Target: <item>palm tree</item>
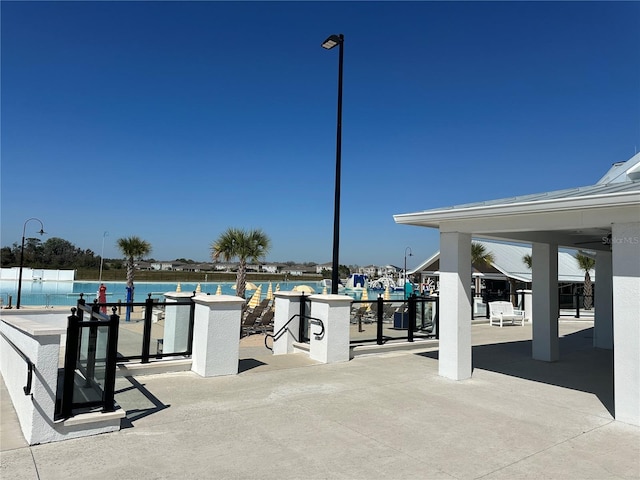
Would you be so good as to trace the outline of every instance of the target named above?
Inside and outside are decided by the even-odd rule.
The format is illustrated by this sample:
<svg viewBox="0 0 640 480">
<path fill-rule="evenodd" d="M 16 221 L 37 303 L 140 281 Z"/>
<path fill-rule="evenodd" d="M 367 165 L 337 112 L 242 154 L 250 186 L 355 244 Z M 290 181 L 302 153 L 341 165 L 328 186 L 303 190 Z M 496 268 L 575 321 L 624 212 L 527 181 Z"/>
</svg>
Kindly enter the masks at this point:
<svg viewBox="0 0 640 480">
<path fill-rule="evenodd" d="M 471 253 L 472 265 L 476 268 L 480 266 L 488 266 L 492 264 L 495 260 L 493 253 L 487 251 L 485 246 L 478 242 L 472 242 L 471 247 Z"/>
<path fill-rule="evenodd" d="M 127 303 L 131 303 L 133 300 L 134 276 L 135 272 L 135 260 L 140 259 L 150 253 L 152 249 L 150 243 L 135 236 L 117 239 L 117 246 L 125 258 L 125 263 L 127 271 Z M 130 307 L 127 305 L 127 320 L 129 320 L 130 311 Z"/>
<path fill-rule="evenodd" d="M 236 228 L 230 228 L 222 233 L 218 239 L 211 244 L 211 250 L 212 260 L 217 261 L 221 256 L 226 262 L 238 257 L 239 262 L 236 284 L 236 293 L 240 298 L 245 298 L 246 282 L 246 269 L 247 261 L 257 262 L 262 257 L 268 253 L 270 246 L 270 239 L 261 229 L 247 230 Z"/>
<path fill-rule="evenodd" d="M 494 257 L 492 253 L 487 251 L 485 246 L 478 242 L 472 242 L 471 247 L 471 253 L 472 267 L 487 266 L 491 265 L 494 261 Z M 476 277 L 475 282 L 475 291 L 477 296 L 479 296 L 481 291 L 481 286 L 480 279 Z"/>
<path fill-rule="evenodd" d="M 525 265 L 531 270 L 532 268 L 532 258 L 531 254 L 527 254 L 523 256 L 522 260 Z"/>
<path fill-rule="evenodd" d="M 582 253 L 577 253 L 576 258 L 577 262 L 580 269 L 585 271 L 584 285 L 583 290 L 583 297 L 584 295 L 583 305 L 585 309 L 591 309 L 593 305 L 593 296 L 592 298 L 593 289 L 589 271 L 594 268 L 595 264 L 595 259 Z"/>
</svg>

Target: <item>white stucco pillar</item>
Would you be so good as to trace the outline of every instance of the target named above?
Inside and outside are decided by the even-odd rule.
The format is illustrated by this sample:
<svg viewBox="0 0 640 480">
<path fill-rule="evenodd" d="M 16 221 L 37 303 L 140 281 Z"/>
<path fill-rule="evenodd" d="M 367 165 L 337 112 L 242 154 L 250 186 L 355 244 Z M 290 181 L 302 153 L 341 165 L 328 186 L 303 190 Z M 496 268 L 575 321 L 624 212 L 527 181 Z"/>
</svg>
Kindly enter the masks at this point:
<svg viewBox="0 0 640 480">
<path fill-rule="evenodd" d="M 614 395 L 616 420 L 640 426 L 640 260 L 640 222 L 612 225 L 613 314 L 614 320 Z M 598 274 L 595 279 L 599 282 Z"/>
<path fill-rule="evenodd" d="M 294 349 L 293 344 L 298 341 L 300 320 L 299 318 L 300 308 L 300 303 L 303 295 L 301 292 L 287 291 L 278 291 L 274 293 L 274 306 L 275 310 L 274 319 L 274 334 L 278 334 L 273 341 L 273 355 L 279 355 L 293 353 Z M 289 322 L 285 330 L 280 330 Z"/>
<path fill-rule="evenodd" d="M 439 375 L 456 380 L 470 378 L 472 370 L 471 337 L 471 235 L 467 233 L 449 232 L 440 232 L 440 295 Z"/>
<path fill-rule="evenodd" d="M 349 361 L 350 355 L 350 309 L 353 299 L 345 295 L 325 294 L 327 295 L 313 295 L 309 297 L 311 301 L 310 326 L 309 332 L 310 342 L 310 358 L 323 363 L 332 363 Z M 321 327 L 313 322 L 313 318 L 321 320 L 324 325 L 324 333 L 317 338 L 315 334 L 321 332 Z"/>
<path fill-rule="evenodd" d="M 533 323 L 532 355 L 534 359 L 546 361 L 557 361 L 559 357 L 558 319 L 559 315 L 558 280 L 558 247 L 554 244 L 533 243 L 532 250 L 532 309 L 535 316 Z"/>
<path fill-rule="evenodd" d="M 204 377 L 224 375 L 233 375 L 238 373 L 239 349 L 239 341 L 242 310 L 245 300 L 239 297 L 227 295 L 198 295 L 194 296 L 195 308 L 192 359 L 192 371 Z"/>
<path fill-rule="evenodd" d="M 183 305 L 169 305 L 172 303 L 186 301 L 193 295 L 191 292 L 168 292 L 164 294 L 165 300 L 168 304 L 165 307 L 164 322 L 163 353 L 183 352 L 187 350 L 188 342 L 190 307 Z"/>
<path fill-rule="evenodd" d="M 594 303 L 595 307 L 593 344 L 595 348 L 613 349 L 613 288 L 612 265 L 612 256 L 611 252 L 599 251 L 596 254 L 596 262 L 595 266 L 596 274 L 595 299 Z"/>
</svg>

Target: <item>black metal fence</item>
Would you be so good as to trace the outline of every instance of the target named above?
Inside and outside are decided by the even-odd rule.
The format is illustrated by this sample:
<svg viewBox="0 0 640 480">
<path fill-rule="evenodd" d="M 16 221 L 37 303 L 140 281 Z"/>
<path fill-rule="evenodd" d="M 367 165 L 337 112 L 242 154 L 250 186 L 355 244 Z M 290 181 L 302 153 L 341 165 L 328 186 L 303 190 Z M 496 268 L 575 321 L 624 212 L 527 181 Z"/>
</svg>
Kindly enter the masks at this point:
<svg viewBox="0 0 640 480">
<path fill-rule="evenodd" d="M 63 374 L 56 411 L 56 418 L 68 418 L 79 412 L 95 410 L 106 412 L 114 410 L 114 389 L 117 363 L 139 360 L 143 363 L 162 358 L 190 356 L 192 351 L 195 304 L 191 298 L 182 301 L 160 302 L 149 296 L 144 302 L 120 303 L 99 303 L 95 300 L 89 307 L 81 295 L 76 308 L 72 308 L 68 321 L 67 338 Z M 134 310 L 139 307 L 141 315 L 135 316 L 129 321 L 122 321 L 118 312 L 123 308 Z M 112 311 L 111 315 L 106 314 L 107 309 Z"/>
<path fill-rule="evenodd" d="M 558 300 L 558 308 L 562 310 L 571 310 L 575 309 L 575 318 L 580 318 L 582 311 L 595 309 L 595 295 L 585 295 L 578 292 L 574 293 L 559 293 Z M 483 303 L 487 304 L 487 302 L 501 300 L 510 302 L 519 309 L 524 310 L 525 300 L 526 293 L 522 292 L 516 293 L 508 293 L 508 292 L 498 297 L 490 297 L 483 296 Z M 486 318 L 489 319 L 489 309 L 486 309 Z"/>
<path fill-rule="evenodd" d="M 119 317 L 115 312 L 115 307 L 111 316 L 101 313 L 97 304 L 90 307 L 86 306 L 84 299 L 80 299 L 76 308 L 72 308 L 72 314 L 68 318 L 68 325 L 61 398 L 55 415 L 60 418 L 68 418 L 79 411 L 86 411 L 99 408 L 103 412 L 115 411 L 114 395 Z"/>
<path fill-rule="evenodd" d="M 188 356 L 192 355 L 193 334 L 195 311 L 195 303 L 192 298 L 176 301 L 161 301 L 151 298 L 150 293 L 144 302 L 119 303 L 93 303 L 102 309 L 109 308 L 131 309 L 130 321 L 120 321 L 120 332 L 118 346 L 118 362 L 124 362 L 139 360 L 144 364 L 157 359 Z"/>
<path fill-rule="evenodd" d="M 356 344 L 374 342 L 381 345 L 390 341 L 405 341 L 412 342 L 416 339 L 438 338 L 439 312 L 439 297 L 419 296 L 414 294 L 405 301 L 391 300 L 384 300 L 382 296 L 372 301 L 368 300 L 354 300 L 351 312 L 351 327 L 350 344 Z"/>
</svg>

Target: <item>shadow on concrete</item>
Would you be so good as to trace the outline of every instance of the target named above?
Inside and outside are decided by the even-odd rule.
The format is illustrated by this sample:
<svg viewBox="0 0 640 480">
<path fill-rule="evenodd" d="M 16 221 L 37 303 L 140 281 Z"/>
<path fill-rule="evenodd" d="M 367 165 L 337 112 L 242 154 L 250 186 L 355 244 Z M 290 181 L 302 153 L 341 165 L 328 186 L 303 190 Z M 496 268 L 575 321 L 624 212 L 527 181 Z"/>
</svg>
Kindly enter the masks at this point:
<svg viewBox="0 0 640 480">
<path fill-rule="evenodd" d="M 267 364 L 261 361 L 254 358 L 244 358 L 239 360 L 238 374 Z"/>
<path fill-rule="evenodd" d="M 593 327 L 560 337 L 559 341 L 560 359 L 556 362 L 548 362 L 532 359 L 532 340 L 482 345 L 472 347 L 472 360 L 473 368 L 491 371 L 520 378 L 590 393 L 594 394 L 614 418 L 613 350 L 596 349 L 592 346 L 593 336 Z M 438 351 L 416 354 L 429 358 L 438 359 Z"/>
<path fill-rule="evenodd" d="M 124 377 L 131 385 L 130 387 L 119 389 L 115 392 L 116 395 L 135 390 L 141 394 L 147 400 L 151 403 L 152 407 L 144 408 L 126 408 L 126 417 L 121 422 L 121 428 L 124 429 L 134 427 L 133 422 L 170 407 L 170 405 L 162 403 L 157 397 L 147 390 L 145 386 L 139 382 L 134 377 L 129 376 Z"/>
</svg>

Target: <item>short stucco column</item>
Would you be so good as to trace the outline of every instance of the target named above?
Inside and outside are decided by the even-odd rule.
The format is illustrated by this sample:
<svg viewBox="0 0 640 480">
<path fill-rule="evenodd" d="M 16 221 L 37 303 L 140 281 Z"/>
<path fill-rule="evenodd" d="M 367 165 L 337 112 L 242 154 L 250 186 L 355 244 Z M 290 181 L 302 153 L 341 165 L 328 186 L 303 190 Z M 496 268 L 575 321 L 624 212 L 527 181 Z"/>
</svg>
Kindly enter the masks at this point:
<svg viewBox="0 0 640 480">
<path fill-rule="evenodd" d="M 439 375 L 456 380 L 471 378 L 472 368 L 471 335 L 471 235 L 467 233 L 449 232 L 440 232 L 440 298 L 439 313 L 440 317 L 439 326 Z"/>
<path fill-rule="evenodd" d="M 353 299 L 347 295 L 327 294 L 310 296 L 311 306 L 309 325 L 310 348 L 309 353 L 311 359 L 324 363 L 333 363 L 350 361 L 350 310 Z M 312 319 L 321 320 L 324 326 L 324 331 L 322 335 L 316 336 L 323 328 Z"/>
<path fill-rule="evenodd" d="M 0 369 L 8 394 L 2 401 L 12 401 L 23 434 L 29 446 L 116 431 L 120 430 L 121 419 L 127 415 L 123 408 L 112 412 L 74 412 L 73 416 L 64 420 L 55 420 L 57 398 L 56 391 L 59 380 L 60 343 L 62 336 L 67 334 L 68 317 L 66 312 L 53 313 L 45 309 L 23 309 L 19 310 L 1 310 L 0 317 Z M 28 370 L 26 362 L 18 350 L 28 357 L 34 366 L 30 392 L 26 396 L 23 389 L 26 383 Z"/>
<path fill-rule="evenodd" d="M 532 308 L 532 290 L 525 289 L 523 290 L 517 290 L 518 297 L 524 299 L 523 303 L 522 308 L 525 313 L 525 321 L 532 322 L 533 317 Z"/>
<path fill-rule="evenodd" d="M 278 355 L 294 353 L 294 343 L 299 341 L 300 311 L 300 303 L 304 295 L 300 292 L 288 291 L 278 291 L 274 293 L 274 307 L 275 311 L 274 318 L 274 334 L 278 334 L 273 341 L 273 354 Z M 281 329 L 286 325 L 286 330 Z"/>
<path fill-rule="evenodd" d="M 190 310 L 189 306 L 181 305 L 171 305 L 171 303 L 187 301 L 194 295 L 190 292 L 168 292 L 164 294 L 167 305 L 165 306 L 164 323 L 164 335 L 162 349 L 163 353 L 185 352 L 188 347 L 188 339 Z"/>
<path fill-rule="evenodd" d="M 239 349 L 239 340 L 242 310 L 245 300 L 239 297 L 227 295 L 196 295 L 193 300 L 196 304 L 195 309 L 192 358 L 192 371 L 204 377 L 224 375 L 233 375 L 238 373 Z"/>
<path fill-rule="evenodd" d="M 614 326 L 614 379 L 615 419 L 623 422 L 640 426 L 640 312 L 639 301 L 640 297 L 640 222 L 612 225 L 612 264 L 614 297 L 613 302 Z"/>
<path fill-rule="evenodd" d="M 558 279 L 558 247 L 554 244 L 533 243 L 532 250 L 532 306 L 535 317 L 532 327 L 532 355 L 534 359 L 552 362 L 558 360 L 559 354 L 558 320 L 559 316 Z"/>
<path fill-rule="evenodd" d="M 595 290 L 595 299 L 594 304 L 595 308 L 593 345 L 597 348 L 609 349 L 613 349 L 613 287 L 612 264 L 612 256 L 611 252 L 599 251 L 596 254 L 596 265 L 595 263 L 597 288 Z"/>
</svg>

